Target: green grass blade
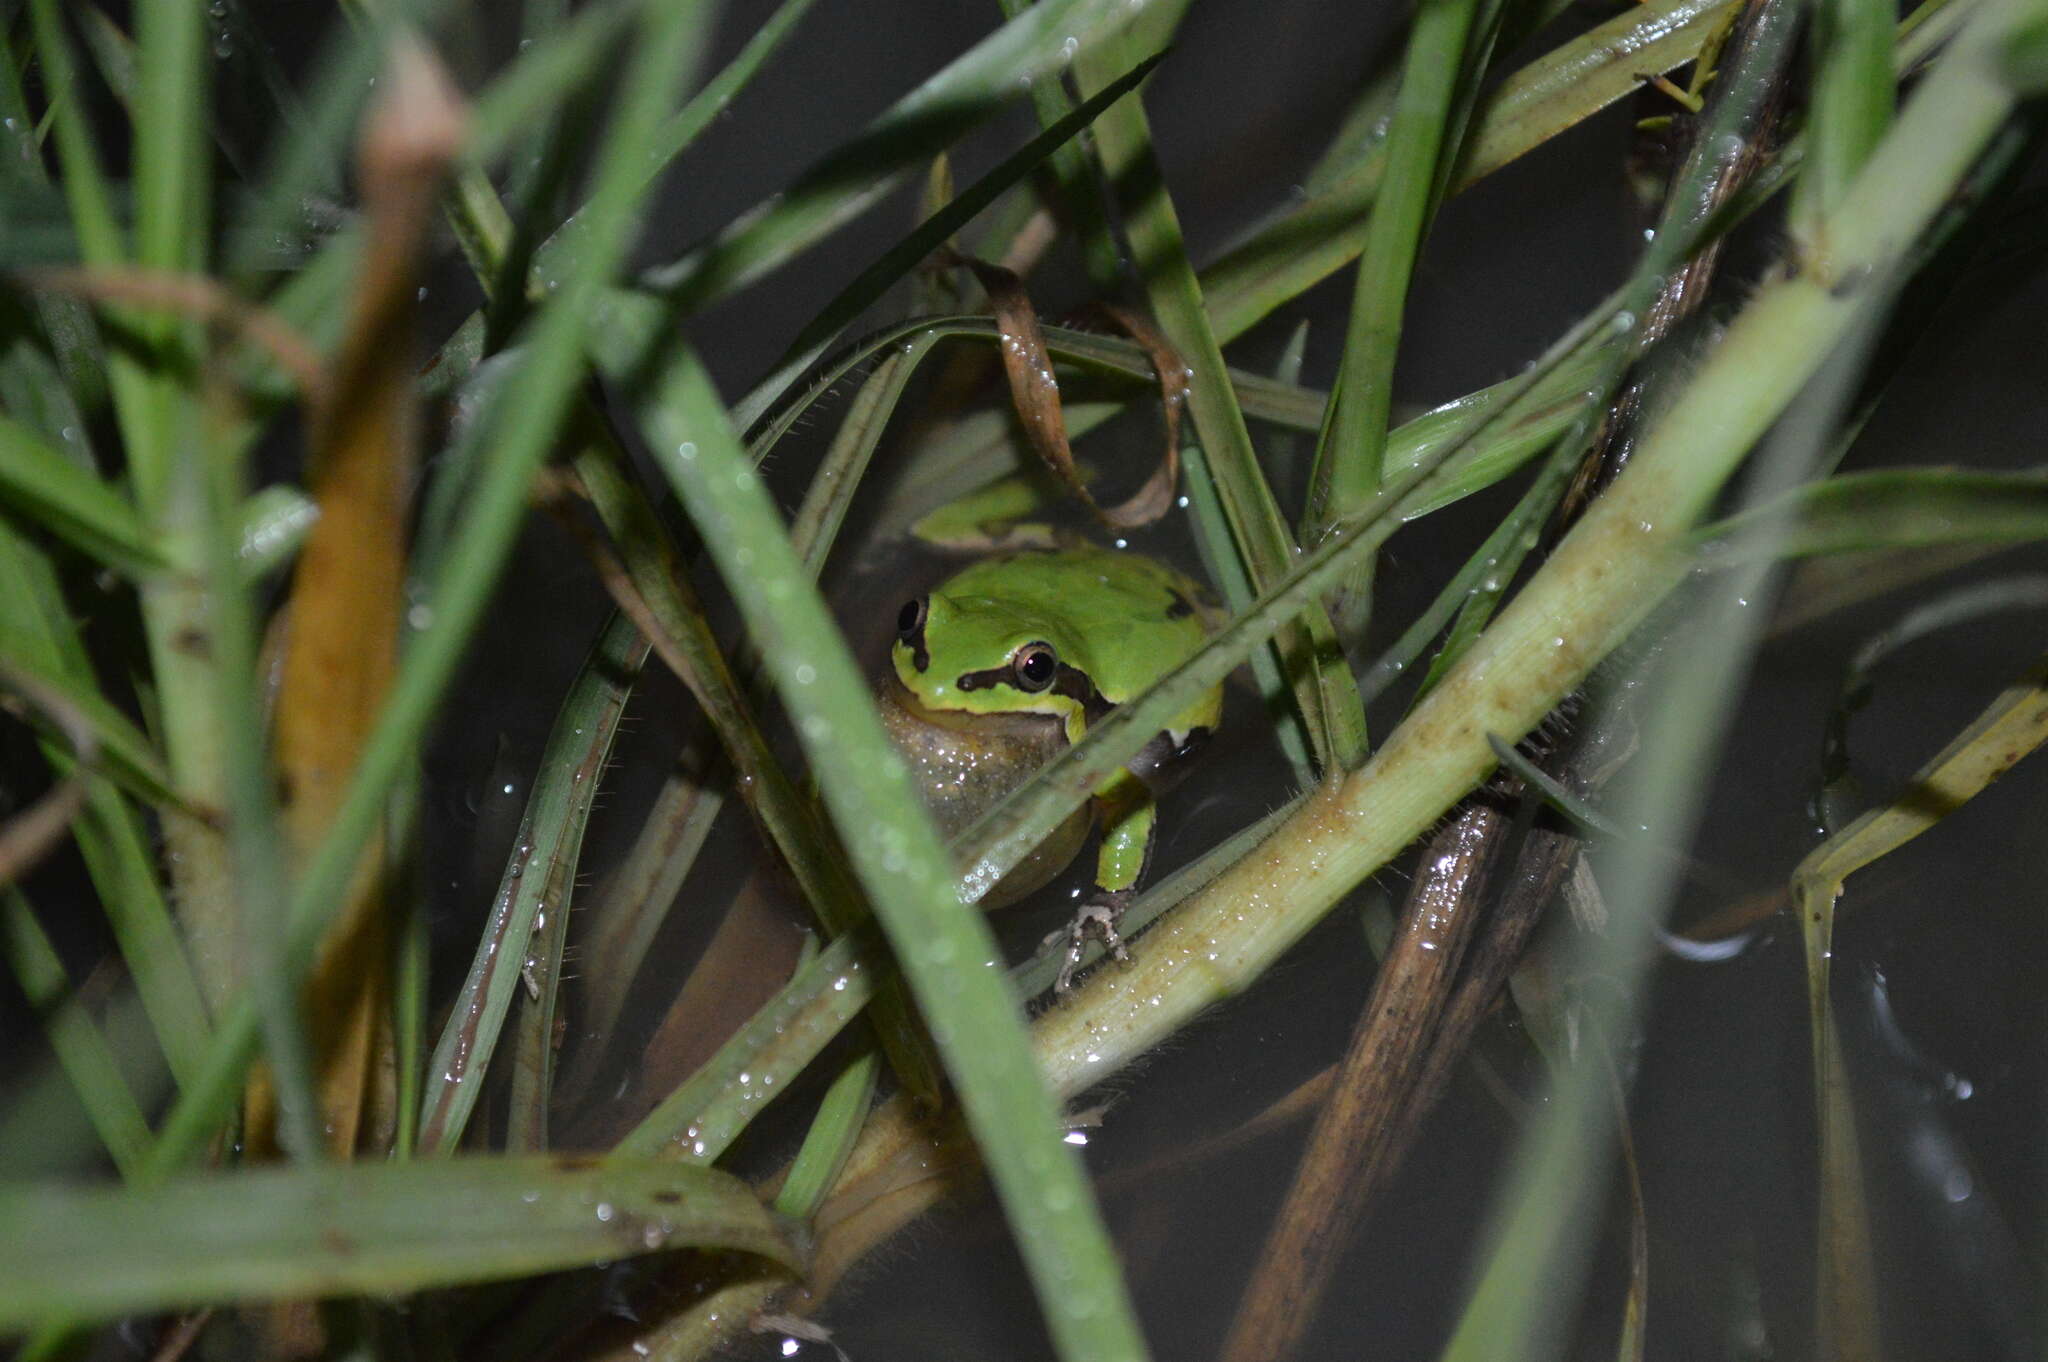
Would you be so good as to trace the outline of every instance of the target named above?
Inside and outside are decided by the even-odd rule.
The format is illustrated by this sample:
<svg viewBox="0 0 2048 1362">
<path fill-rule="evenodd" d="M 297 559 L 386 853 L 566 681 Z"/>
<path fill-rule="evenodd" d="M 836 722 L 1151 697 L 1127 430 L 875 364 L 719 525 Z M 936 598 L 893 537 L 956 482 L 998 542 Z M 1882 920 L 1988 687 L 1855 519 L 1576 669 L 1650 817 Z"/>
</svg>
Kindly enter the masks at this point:
<svg viewBox="0 0 2048 1362">
<path fill-rule="evenodd" d="M 1017 1239 L 1062 1357 L 1137 1358 L 1145 1354 L 1116 1261 L 1081 1166 L 1061 1142 L 1056 1108 L 1032 1065 L 1015 999 L 998 973 L 977 967 L 999 953 L 981 915 L 960 911 L 950 860 L 883 733 L 860 672 L 784 532 L 780 516 L 734 435 L 710 381 L 685 351 L 667 371 L 662 385 L 635 403 L 650 448 L 696 524 L 755 635 L 811 761 L 825 798 L 944 1057 Z"/>
<path fill-rule="evenodd" d="M 669 665 L 687 685 L 736 772 L 743 799 L 784 860 L 826 932 L 835 935 L 845 932 L 867 914 L 865 901 L 843 855 L 827 835 L 815 805 L 777 759 L 755 715 L 757 708 L 720 648 L 712 626 L 652 508 L 609 456 L 592 448 L 575 460 L 579 477 L 623 558 L 650 618 L 644 623 Z M 922 1099 L 937 1100 L 940 1087 L 939 1065 L 899 990 L 889 988 L 877 1006 L 874 1020 L 897 1077 Z"/>
<path fill-rule="evenodd" d="M 60 1317 L 102 1318 L 237 1301 L 406 1292 L 612 1261 L 666 1248 L 705 1247 L 753 1253 L 795 1268 L 799 1258 L 745 1183 L 718 1171 L 666 1162 L 582 1164 L 535 1158 L 478 1158 L 441 1162 L 335 1165 L 194 1176 L 142 1190 L 35 1184 L 0 1188 L 0 1329 L 18 1329 Z"/>
<path fill-rule="evenodd" d="M 1392 378 L 1409 284 L 1428 218 L 1432 215 L 1440 160 L 1458 152 L 1446 139 L 1479 0 L 1422 0 L 1414 20 L 1386 142 L 1385 159 L 1361 251 L 1339 375 L 1316 454 L 1302 536 L 1306 541 L 1366 498 L 1379 482 L 1392 402 Z"/>
<path fill-rule="evenodd" d="M 1786 557 L 1970 543 L 2019 543 L 2048 534 L 2048 474 L 1980 472 L 1955 468 L 1921 468 L 1844 475 L 1797 489 L 1775 502 L 1701 528 L 1695 535 L 1696 548 L 1707 564 L 1718 565 L 1752 561 L 1759 555 Z"/>
<path fill-rule="evenodd" d="M 478 93 L 471 108 L 470 137 L 464 153 L 478 165 L 490 165 L 531 132 L 535 120 L 545 116 L 598 73 L 600 66 L 613 58 L 638 17 L 639 0 L 610 0 L 582 8 L 552 32 L 538 38 Z"/>
<path fill-rule="evenodd" d="M 1233 616 L 1247 610 L 1258 594 L 1241 557 L 1230 550 L 1230 528 L 1205 451 L 1192 443 L 1183 448 L 1184 483 L 1189 513 L 1197 524 L 1197 551 L 1227 610 Z M 1248 659 L 1267 715 L 1293 771 L 1297 788 L 1310 788 L 1317 779 L 1315 756 L 1303 719 L 1292 703 L 1288 681 L 1274 648 L 1256 648 Z"/>
<path fill-rule="evenodd" d="M 624 616 L 614 615 L 592 646 L 592 661 L 580 670 L 560 706 L 534 778 L 515 843 L 469 971 L 430 1059 L 417 1148 L 426 1155 L 455 1153 L 479 1097 L 507 1015 L 526 978 L 532 935 L 550 915 L 558 941 L 569 913 L 568 895 L 587 820 L 624 706 L 648 647 Z M 552 971 L 533 982 L 551 992 L 557 980 Z"/>
<path fill-rule="evenodd" d="M 1735 0 L 1646 0 L 1539 58 L 1505 79 L 1487 98 L 1468 137 L 1450 192 L 1459 191 L 1633 92 L 1644 76 L 1668 71 L 1692 59 L 1706 35 L 1725 19 Z M 1275 309 L 1355 258 L 1363 245 L 1369 209 L 1382 175 L 1384 156 L 1376 153 L 1321 193 L 1302 200 L 1202 272 L 1202 283 L 1214 330 L 1221 341 L 1233 340 Z"/>
<path fill-rule="evenodd" d="M 47 1039 L 116 1168 L 129 1177 L 138 1168 L 151 1139 L 149 1127 L 109 1045 L 82 1001 L 76 995 L 61 960 L 36 918 L 33 908 L 17 888 L 10 886 L 0 893 L 0 939 L 28 1005 L 40 1016 Z"/>
<path fill-rule="evenodd" d="M 829 1088 L 774 1203 L 778 1213 L 801 1221 L 811 1218 L 842 1169 L 864 1122 L 875 1091 L 878 1067 L 874 1053 L 859 1056 L 840 1073 Z"/>
<path fill-rule="evenodd" d="M 650 140 L 647 187 L 680 156 L 750 82 L 800 21 L 814 0 L 785 0 L 726 67 L 671 116 Z M 583 209 L 577 211 L 544 242 L 536 258 L 536 272 L 541 279 L 553 278 L 567 267 L 580 233 Z"/>
<path fill-rule="evenodd" d="M 245 576 L 254 581 L 283 566 L 295 555 L 319 513 L 317 505 L 299 489 L 286 484 L 273 484 L 249 496 L 242 509 L 238 558 Z"/>
<path fill-rule="evenodd" d="M 136 121 L 133 171 L 137 212 L 136 259 L 144 268 L 187 270 L 202 266 L 210 227 L 207 214 L 210 177 L 206 125 L 211 111 L 210 56 L 204 10 L 197 3 L 157 0 L 139 6 L 136 13 L 137 103 L 149 115 Z"/>
<path fill-rule="evenodd" d="M 35 522 L 65 539 L 89 556 L 132 577 L 162 569 L 163 560 L 132 506 L 116 490 L 45 441 L 27 425 L 0 414 L 0 497 Z"/>
<path fill-rule="evenodd" d="M 634 347 L 645 343 L 645 327 L 658 327 L 670 313 L 697 311 L 763 277 L 859 214 L 894 186 L 909 168 L 919 165 L 1022 94 L 1022 81 L 1050 78 L 1078 51 L 1086 52 L 1128 23 L 1128 7 L 1119 0 L 1048 0 L 1007 23 L 898 101 L 857 137 L 815 165 L 786 190 L 739 217 L 707 243 L 641 276 L 640 285 L 665 303 L 660 316 L 644 319 L 640 336 L 627 339 Z"/>
<path fill-rule="evenodd" d="M 919 266 L 984 209 L 1072 140 L 1112 103 L 1131 91 L 1166 54 L 1154 53 L 1045 130 L 919 224 L 917 228 L 867 267 L 820 311 L 788 349 L 772 374 L 734 408 L 734 423 L 743 430 L 750 428 L 802 372 L 811 367 L 849 323 L 882 297 L 893 284 Z"/>
<path fill-rule="evenodd" d="M 362 107 L 372 91 L 393 36 L 409 25 L 428 30 L 443 7 L 443 0 L 388 0 L 378 4 L 352 6 L 332 27 L 306 81 L 307 93 L 292 116 L 277 110 L 287 129 L 265 157 L 261 172 L 250 184 L 256 199 L 241 208 L 227 237 L 225 263 L 228 274 L 252 278 L 272 263 L 281 242 L 291 251 L 309 235 L 308 204 L 339 199 L 349 178 L 346 151 Z"/>
<path fill-rule="evenodd" d="M 1199 284 L 1186 253 L 1178 218 L 1153 149 L 1149 125 L 1140 101 L 1112 105 L 1097 121 L 1095 136 L 1104 171 L 1124 201 L 1126 232 L 1158 326 L 1192 371 L 1186 399 L 1195 434 L 1232 533 L 1230 544 L 1211 545 L 1211 554 L 1239 553 L 1252 583 L 1264 589 L 1280 578 L 1295 560 L 1296 546 L 1260 469 Z M 1319 604 L 1311 604 L 1282 640 L 1278 653 L 1320 764 L 1327 770 L 1347 768 L 1365 755 L 1366 739 L 1363 707 L 1327 616 Z M 1128 37 L 1076 58 L 1076 69 L 1085 87 L 1099 88 L 1131 57 Z"/>
<path fill-rule="evenodd" d="M 51 103 L 52 130 L 60 167 L 59 184 L 64 193 L 80 258 L 90 264 L 113 265 L 127 258 L 128 246 L 114 211 L 111 188 L 102 165 L 83 100 L 84 88 L 56 0 L 32 0 L 31 10 L 36 54 L 43 67 L 48 88 L 67 93 Z"/>
</svg>

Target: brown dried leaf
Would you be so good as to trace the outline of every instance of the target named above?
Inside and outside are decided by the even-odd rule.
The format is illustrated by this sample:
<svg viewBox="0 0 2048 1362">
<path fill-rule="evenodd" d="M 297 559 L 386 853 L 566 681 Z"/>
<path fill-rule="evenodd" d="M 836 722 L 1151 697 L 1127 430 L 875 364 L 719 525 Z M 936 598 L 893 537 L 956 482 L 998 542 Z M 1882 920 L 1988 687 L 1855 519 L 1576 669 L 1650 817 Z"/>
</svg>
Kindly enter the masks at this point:
<svg viewBox="0 0 2048 1362">
<path fill-rule="evenodd" d="M 406 556 L 406 493 L 416 458 L 413 313 L 420 265 L 437 205 L 439 183 L 464 133 L 463 109 L 450 81 L 431 53 L 415 41 L 398 43 L 357 147 L 367 246 L 349 321 L 324 397 L 310 415 L 310 485 L 321 512 L 297 561 L 290 599 L 291 621 L 276 715 L 276 751 L 285 798 L 283 822 L 295 853 L 310 853 L 331 823 L 395 673 Z M 309 985 L 308 1016 L 320 1063 L 323 1113 L 336 1154 L 351 1154 L 390 1065 L 378 1052 L 388 952 L 380 848 L 367 854 Z M 252 1133 L 268 1126 L 268 1096 L 252 1088 Z M 389 1121 L 389 1111 L 375 1111 L 373 1127 Z"/>
<path fill-rule="evenodd" d="M 1160 519 L 1173 504 L 1179 469 L 1179 418 L 1187 387 L 1187 367 L 1161 333 L 1139 314 L 1106 304 L 1103 311 L 1148 350 L 1161 381 L 1167 445 L 1159 467 L 1140 490 L 1119 506 L 1104 508 L 1092 496 L 1075 461 L 1065 427 L 1058 386 L 1038 315 L 1020 276 L 1010 269 L 945 249 L 934 255 L 942 266 L 970 269 L 987 294 L 1000 334 L 999 352 L 1010 387 L 1013 405 L 1033 449 L 1048 469 L 1112 532 L 1138 528 Z"/>
</svg>

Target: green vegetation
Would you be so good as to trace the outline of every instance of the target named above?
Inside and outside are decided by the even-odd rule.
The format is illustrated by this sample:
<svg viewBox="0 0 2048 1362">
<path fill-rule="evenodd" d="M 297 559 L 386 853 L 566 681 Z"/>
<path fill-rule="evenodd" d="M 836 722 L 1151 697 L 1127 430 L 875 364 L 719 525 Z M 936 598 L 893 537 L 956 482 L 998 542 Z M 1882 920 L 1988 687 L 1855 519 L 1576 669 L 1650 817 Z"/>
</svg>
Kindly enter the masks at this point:
<svg viewBox="0 0 2048 1362">
<path fill-rule="evenodd" d="M 1520 977 L 1497 1041 L 1549 1075 L 1473 1257 L 1441 1265 L 1459 1293 L 1445 1358 L 1554 1357 L 1574 1329 L 1627 1357 L 1656 1351 L 1642 1202 L 1615 1319 L 1583 1319 L 1579 1303 L 1617 1145 L 1635 1159 L 1611 1054 L 1643 1019 L 1643 983 L 1751 663 L 1779 563 L 1852 561 L 1805 596 L 1851 603 L 2048 532 L 2041 472 L 1939 466 L 1837 472 L 1903 353 L 1971 268 L 2038 268 L 2040 199 L 2024 182 L 2037 142 L 2048 0 L 1928 0 L 1905 18 L 1868 0 L 1654 0 L 1599 12 L 1501 0 L 1422 0 L 1295 196 L 1213 262 L 1192 253 L 1147 84 L 1172 65 L 1186 0 L 1004 0 L 979 40 L 854 132 L 821 100 L 811 169 L 680 252 L 650 209 L 710 129 L 749 136 L 751 84 L 802 40 L 810 0 L 787 0 L 748 34 L 703 0 L 522 0 L 506 60 L 462 94 L 437 55 L 462 18 L 434 0 L 355 0 L 299 72 L 271 54 L 261 6 L 158 0 L 122 7 L 29 0 L 0 19 L 0 686 L 13 730 L 0 776 L 0 935 L 27 1035 L 0 1091 L 0 1325 L 31 1359 L 75 1356 L 120 1317 L 186 1314 L 213 1355 L 703 1357 L 762 1327 L 787 1331 L 896 1228 L 985 1171 L 1061 1359 L 1146 1357 L 1145 1330 L 1067 1123 L 1090 1092 L 1238 993 L 1502 769 L 1501 752 L 1646 656 L 1637 758 L 1611 788 L 1528 772 L 1590 835 L 1605 919 L 1548 968 L 1587 987 L 1545 993 Z M 1047 245 L 1129 334 L 1045 325 L 1069 437 L 1160 407 L 1186 439 L 1184 524 L 1223 604 L 1209 643 L 947 843 L 919 803 L 819 580 L 1032 453 L 993 377 L 1009 333 L 952 251 L 1030 275 Z M 1678 97 L 1631 135 L 1669 138 L 1642 257 L 1519 375 L 1401 422 L 1400 349 L 1431 228 L 1451 198 L 1629 97 L 1656 76 Z M 1127 916 L 1134 956 L 1029 1016 L 1058 966 L 1053 947 L 1008 971 L 978 898 L 1182 711 L 1247 664 L 1298 797 L 1152 883 Z M 1829 965 L 1843 881 L 1964 805 L 2047 735 L 2038 668 L 2017 679 L 1888 803 L 1846 809 L 1788 881 L 1804 936 L 1817 1180 L 1813 1355 L 1879 1357 L 1882 1294 Z M 421 759 L 481 637 L 529 608 L 503 589 L 523 532 L 552 516 L 614 604 L 556 712 L 497 891 L 453 955 L 426 886 L 447 879 Z M 666 1072 L 623 1015 L 674 909 L 707 917 L 713 823 L 746 815 L 819 934 L 810 955 L 713 1019 L 703 1059 L 609 1123 L 603 1096 L 626 1068 Z M 923 184 L 916 224 L 871 258 L 833 258 L 831 292 L 747 393 L 720 394 L 718 310 Z M 1303 386 L 1300 332 L 1275 377 L 1246 334 L 1342 273 L 1349 321 L 1327 345 L 1332 390 Z M 1385 544 L 1493 516 L 1410 617 L 1375 608 Z M 1711 294 L 1716 326 L 1666 341 L 1679 281 L 1741 232 L 1772 261 Z M 636 751 L 629 703 L 655 665 L 694 700 L 692 752 Z M 650 808 L 603 809 L 601 777 L 628 754 L 670 772 Z M 788 1089 L 785 1173 L 730 1161 L 757 1117 Z M 423 280 L 466 269 L 477 311 L 430 335 Z M 2039 600 L 2012 584 L 1909 623 L 1910 637 Z M 775 502 L 809 422 L 831 435 L 793 513 Z M 1590 502 L 1572 501 L 1574 473 L 1619 439 L 1633 452 Z M 617 865 L 586 863 L 593 817 L 638 827 Z M 716 946 L 661 999 L 724 985 Z M 648 1284 L 631 1329 L 585 1327 Z M 1842 725 L 1891 640 L 1860 662 Z M 953 193 L 954 160 L 993 167 Z M 557 1156 L 570 1130 L 616 1132 Z"/>
</svg>

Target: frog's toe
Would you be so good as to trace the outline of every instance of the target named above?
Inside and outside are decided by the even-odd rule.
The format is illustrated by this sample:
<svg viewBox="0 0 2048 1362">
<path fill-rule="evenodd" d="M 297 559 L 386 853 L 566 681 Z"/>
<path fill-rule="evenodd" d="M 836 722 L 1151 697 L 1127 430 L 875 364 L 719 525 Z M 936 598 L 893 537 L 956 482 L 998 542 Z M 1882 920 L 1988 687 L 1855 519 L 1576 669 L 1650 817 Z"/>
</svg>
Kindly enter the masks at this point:
<svg viewBox="0 0 2048 1362">
<path fill-rule="evenodd" d="M 1067 943 L 1065 957 L 1054 985 L 1055 996 L 1064 996 L 1071 989 L 1074 976 L 1080 969 L 1087 939 L 1092 934 L 1101 937 L 1107 952 L 1118 962 L 1129 960 L 1129 952 L 1118 929 L 1118 924 L 1129 898 L 1128 893 L 1111 893 L 1098 894 L 1083 905 L 1068 928 L 1047 941 L 1063 936 Z"/>
</svg>

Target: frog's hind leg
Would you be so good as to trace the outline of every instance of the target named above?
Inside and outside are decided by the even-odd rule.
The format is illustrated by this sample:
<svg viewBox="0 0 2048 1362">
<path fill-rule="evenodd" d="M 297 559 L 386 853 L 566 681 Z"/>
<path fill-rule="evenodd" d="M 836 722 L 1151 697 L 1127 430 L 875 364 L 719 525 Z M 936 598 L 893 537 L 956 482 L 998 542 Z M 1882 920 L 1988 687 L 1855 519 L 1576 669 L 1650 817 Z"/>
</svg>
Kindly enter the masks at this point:
<svg viewBox="0 0 2048 1362">
<path fill-rule="evenodd" d="M 1118 930 L 1119 921 L 1148 867 L 1156 832 L 1157 807 L 1150 788 L 1127 772 L 1121 772 L 1098 791 L 1095 797 L 1102 830 L 1094 890 L 1063 934 L 1067 941 L 1066 957 L 1055 984 L 1055 994 L 1067 993 L 1080 963 L 1087 936 L 1100 935 L 1109 953 L 1118 961 L 1128 960 L 1128 951 Z"/>
</svg>

